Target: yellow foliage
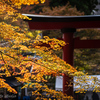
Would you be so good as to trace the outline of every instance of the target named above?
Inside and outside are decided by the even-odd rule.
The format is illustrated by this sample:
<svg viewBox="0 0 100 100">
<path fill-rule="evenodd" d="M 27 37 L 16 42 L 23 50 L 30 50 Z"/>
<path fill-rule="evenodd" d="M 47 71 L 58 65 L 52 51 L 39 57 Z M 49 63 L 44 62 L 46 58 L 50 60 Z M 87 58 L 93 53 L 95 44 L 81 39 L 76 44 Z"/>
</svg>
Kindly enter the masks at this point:
<svg viewBox="0 0 100 100">
<path fill-rule="evenodd" d="M 21 19 L 27 19 L 32 20 L 27 17 L 20 14 L 17 10 L 17 9 L 21 9 L 21 5 L 29 5 L 38 4 L 39 2 L 43 3 L 46 1 L 44 0 L 0 0 L 0 14 L 3 20 L 4 21 L 0 22 L 0 36 L 4 42 L 1 46 L 0 44 L 0 63 L 2 66 L 0 69 L 1 72 L 2 70 L 2 73 L 0 73 L 0 76 L 4 75 L 7 77 L 21 75 L 21 77 L 16 77 L 17 80 L 22 83 L 27 83 L 21 88 L 25 88 L 27 87 L 32 88 L 32 87 L 36 88 L 36 91 L 33 91 L 33 94 L 40 96 L 45 100 L 44 98 L 39 91 L 42 90 L 44 93 L 45 91 L 47 95 L 51 95 L 57 98 L 58 98 L 58 100 L 69 98 L 73 98 L 63 94 L 64 93 L 53 90 L 49 89 L 46 84 L 41 85 L 40 83 L 46 83 L 48 80 L 44 78 L 44 75 L 54 76 L 66 74 L 71 76 L 78 75 L 82 76 L 84 74 L 80 72 L 79 72 L 73 67 L 58 57 L 53 53 L 53 50 L 59 50 L 63 48 L 61 47 L 66 45 L 66 43 L 64 41 L 60 40 L 54 38 L 52 39 L 46 36 L 42 39 L 41 38 L 38 34 L 35 39 L 32 39 L 32 33 L 25 29 L 22 29 L 18 26 L 16 26 L 12 25 L 12 22 L 16 21 L 20 18 Z M 8 88 L 6 89 L 10 92 L 17 93 L 15 90 L 6 83 L 4 82 L 5 80 L 1 78 L 0 79 L 0 88 Z M 33 57 L 33 55 L 23 57 L 25 56 L 22 55 L 23 51 L 25 53 L 30 52 L 34 54 L 34 53 L 38 56 Z M 6 22 L 7 20 L 11 20 L 11 24 L 7 24 Z M 48 47 L 44 46 L 40 46 L 44 44 L 44 43 L 48 45 L 50 46 Z M 41 33 L 41 31 L 36 31 L 37 34 Z M 28 37 L 27 38 L 27 33 L 30 36 Z M 37 98 L 37 100 L 39 99 L 41 98 Z M 31 81 L 35 80 L 34 81 L 34 82 Z M 31 72 L 30 70 L 31 68 Z"/>
</svg>

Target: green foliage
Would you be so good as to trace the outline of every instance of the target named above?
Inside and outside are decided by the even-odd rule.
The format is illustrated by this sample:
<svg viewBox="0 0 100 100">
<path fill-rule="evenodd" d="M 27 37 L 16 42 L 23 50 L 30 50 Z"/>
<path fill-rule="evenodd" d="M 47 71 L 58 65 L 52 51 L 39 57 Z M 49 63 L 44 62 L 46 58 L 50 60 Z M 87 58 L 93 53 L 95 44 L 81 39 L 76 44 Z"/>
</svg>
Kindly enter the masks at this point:
<svg viewBox="0 0 100 100">
<path fill-rule="evenodd" d="M 99 74 L 100 64 L 100 60 L 99 62 L 100 58 L 100 49 L 75 49 L 74 52 L 74 65 L 77 69 L 82 70 L 89 73 L 90 74 Z M 83 40 L 92 39 L 100 39 L 100 31 L 96 29 L 88 29 L 86 30 L 79 30 L 75 33 L 75 37 L 81 37 L 79 38 Z"/>
<path fill-rule="evenodd" d="M 79 1 L 75 0 L 69 0 L 69 1 L 72 6 L 76 6 L 77 9 L 81 11 L 84 11 L 86 15 L 87 15 L 91 14 L 92 10 L 94 10 L 97 4 L 98 4 L 98 0 L 77 0 Z"/>
</svg>

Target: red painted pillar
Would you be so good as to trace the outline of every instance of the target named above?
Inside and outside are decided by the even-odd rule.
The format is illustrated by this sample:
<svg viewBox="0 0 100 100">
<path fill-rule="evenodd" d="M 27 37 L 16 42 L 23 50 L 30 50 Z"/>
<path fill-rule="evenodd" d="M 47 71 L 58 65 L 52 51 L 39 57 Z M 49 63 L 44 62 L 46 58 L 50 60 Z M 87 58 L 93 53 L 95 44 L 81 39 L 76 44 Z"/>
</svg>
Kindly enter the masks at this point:
<svg viewBox="0 0 100 100">
<path fill-rule="evenodd" d="M 61 30 L 63 34 L 63 39 L 66 43 L 66 44 L 63 48 L 63 60 L 64 60 L 68 63 L 73 66 L 73 56 L 74 48 L 74 44 L 73 33 L 77 30 L 73 28 L 66 28 L 68 29 L 63 29 Z M 65 82 L 68 82 L 69 84 L 71 77 L 64 75 L 63 80 L 63 93 L 67 93 L 65 94 L 73 96 L 73 87 L 68 87 L 67 83 Z"/>
</svg>

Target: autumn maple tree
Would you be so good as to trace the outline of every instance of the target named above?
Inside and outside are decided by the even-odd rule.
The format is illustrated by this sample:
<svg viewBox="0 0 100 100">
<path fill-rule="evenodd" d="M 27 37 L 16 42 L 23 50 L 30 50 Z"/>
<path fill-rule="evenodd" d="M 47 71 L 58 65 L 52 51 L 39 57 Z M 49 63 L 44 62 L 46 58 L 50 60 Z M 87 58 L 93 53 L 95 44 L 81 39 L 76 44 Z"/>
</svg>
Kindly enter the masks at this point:
<svg viewBox="0 0 100 100">
<path fill-rule="evenodd" d="M 32 34 L 27 28 L 28 27 L 24 27 L 20 28 L 20 26 L 15 26 L 14 22 L 16 22 L 21 19 L 25 19 L 32 20 L 18 12 L 18 9 L 21 9 L 21 5 L 30 5 L 42 3 L 46 2 L 43 0 L 37 1 L 39 0 L 0 0 L 0 21 L 1 19 L 0 26 L 0 34 L 1 44 L 6 44 L 4 45 L 0 45 L 0 66 L 1 64 L 0 71 L 1 71 L 0 76 L 0 88 L 7 88 L 8 91 L 13 93 L 17 93 L 17 91 L 10 86 L 5 82 L 4 76 L 9 77 L 13 76 L 16 77 L 17 80 L 22 83 L 27 83 L 21 88 L 27 88 L 25 87 L 31 88 L 35 88 L 34 92 L 33 90 L 33 95 L 37 95 L 37 99 L 44 99 L 46 100 L 46 98 L 44 98 L 40 91 L 45 92 L 46 92 L 46 96 L 50 94 L 60 100 L 64 98 L 72 98 L 60 92 L 53 90 L 49 89 L 46 84 L 47 80 L 45 77 L 46 76 L 57 76 L 65 74 L 72 76 L 77 75 L 83 75 L 83 73 L 77 72 L 76 69 L 55 55 L 53 51 L 56 51 L 62 49 L 62 46 L 66 45 L 66 43 L 64 41 L 53 38 L 52 39 L 47 36 L 44 36 L 43 39 L 38 35 L 37 34 L 36 38 L 32 38 L 34 37 L 26 35 L 29 33 Z M 24 56 L 21 54 L 29 52 L 38 55 L 38 57 L 32 57 L 31 55 Z M 45 43 L 49 45 L 49 47 L 43 46 L 39 46 Z M 35 32 L 38 34 L 40 32 L 39 31 Z M 40 57 L 40 59 L 38 58 L 39 57 Z"/>
</svg>

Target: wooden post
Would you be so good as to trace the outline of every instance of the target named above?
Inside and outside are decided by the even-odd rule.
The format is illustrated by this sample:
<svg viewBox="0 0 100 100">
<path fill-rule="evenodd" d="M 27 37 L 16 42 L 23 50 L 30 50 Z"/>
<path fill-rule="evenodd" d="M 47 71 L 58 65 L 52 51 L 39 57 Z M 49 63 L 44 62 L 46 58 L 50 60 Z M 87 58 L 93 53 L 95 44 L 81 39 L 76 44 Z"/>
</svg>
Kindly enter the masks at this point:
<svg viewBox="0 0 100 100">
<path fill-rule="evenodd" d="M 73 33 L 77 30 L 73 28 L 66 28 L 68 29 L 63 29 L 61 30 L 63 34 L 63 39 L 66 43 L 66 44 L 63 49 L 63 60 L 67 62 L 68 63 L 73 66 L 73 58 L 74 48 L 74 44 Z M 63 81 L 63 93 L 66 93 L 68 95 L 73 96 L 73 85 L 72 87 L 68 87 L 67 82 L 70 83 L 70 79 L 71 79 L 73 78 L 65 75 L 64 74 Z"/>
</svg>

